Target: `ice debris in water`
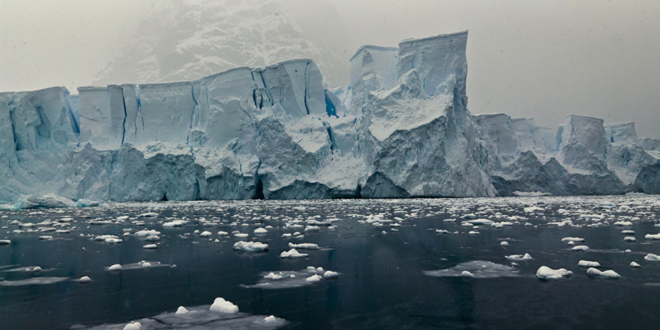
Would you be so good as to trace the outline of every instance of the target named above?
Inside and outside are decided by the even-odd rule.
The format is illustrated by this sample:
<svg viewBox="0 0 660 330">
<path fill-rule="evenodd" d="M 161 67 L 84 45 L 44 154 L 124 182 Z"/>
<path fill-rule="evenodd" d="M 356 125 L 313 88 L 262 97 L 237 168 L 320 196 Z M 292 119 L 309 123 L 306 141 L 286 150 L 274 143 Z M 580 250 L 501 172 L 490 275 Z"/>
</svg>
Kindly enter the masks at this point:
<svg viewBox="0 0 660 330">
<path fill-rule="evenodd" d="M 320 247 L 316 244 L 310 243 L 302 243 L 298 244 L 290 243 L 287 245 L 292 249 L 301 249 L 314 250 L 318 250 L 319 248 Z"/>
<path fill-rule="evenodd" d="M 645 239 L 650 240 L 660 240 L 660 233 L 656 234 L 647 234 L 645 235 Z"/>
<path fill-rule="evenodd" d="M 146 244 L 148 245 L 144 245 L 143 248 L 146 249 L 157 249 L 157 245 L 155 244 Z"/>
<path fill-rule="evenodd" d="M 536 276 L 541 279 L 560 279 L 568 277 L 573 273 L 563 268 L 555 270 L 550 268 L 546 266 L 541 266 L 537 271 Z"/>
<path fill-rule="evenodd" d="M 638 268 L 642 266 L 634 261 L 633 260 L 630 264 L 631 267 Z"/>
<path fill-rule="evenodd" d="M 523 255 L 515 255 L 505 256 L 506 259 L 516 261 L 522 261 L 529 260 L 533 259 L 530 254 L 526 253 Z"/>
<path fill-rule="evenodd" d="M 660 261 L 660 256 L 650 253 L 648 253 L 644 258 L 645 260 L 650 261 Z"/>
<path fill-rule="evenodd" d="M 560 241 L 565 242 L 583 242 L 585 241 L 584 238 L 572 237 L 565 237 Z"/>
<path fill-rule="evenodd" d="M 594 276 L 612 278 L 621 278 L 621 276 L 617 273 L 612 270 L 601 271 L 595 268 L 589 268 L 587 271 L 587 275 Z"/>
<path fill-rule="evenodd" d="M 214 300 L 214 303 L 210 306 L 210 310 L 228 314 L 234 314 L 238 312 L 239 310 L 238 306 L 220 297 L 219 297 Z"/>
<path fill-rule="evenodd" d="M 510 244 L 506 241 L 503 241 L 499 244 L 502 246 L 507 246 Z"/>
<path fill-rule="evenodd" d="M 188 311 L 185 307 L 181 306 L 180 305 L 175 313 L 176 314 L 183 314 L 188 313 Z"/>
<path fill-rule="evenodd" d="M 0 245 L 7 245 L 11 244 L 11 241 L 9 240 L 0 240 Z"/>
<path fill-rule="evenodd" d="M 312 285 L 320 282 L 323 280 L 327 280 L 334 279 L 340 276 L 340 273 L 329 270 L 325 270 L 321 267 L 314 267 L 310 266 L 301 271 L 290 271 L 268 272 L 261 273 L 261 277 L 258 283 L 253 285 L 242 285 L 242 287 L 249 288 L 274 289 L 279 289 L 300 287 L 308 285 Z"/>
<path fill-rule="evenodd" d="M 200 236 L 201 237 L 209 237 L 213 234 L 209 231 L 205 231 L 201 233 Z"/>
<path fill-rule="evenodd" d="M 575 246 L 570 250 L 579 251 L 585 251 L 589 249 L 589 247 L 585 245 L 577 245 L 579 246 Z"/>
<path fill-rule="evenodd" d="M 267 229 L 263 228 L 258 228 L 254 230 L 254 233 L 257 234 L 266 234 L 268 232 Z"/>
<path fill-rule="evenodd" d="M 322 277 L 316 274 L 306 278 L 307 283 L 308 282 L 320 282 L 322 278 Z"/>
<path fill-rule="evenodd" d="M 299 253 L 297 250 L 292 248 L 288 251 L 284 251 L 280 254 L 280 258 L 296 258 L 305 257 L 309 255 L 304 253 Z"/>
<path fill-rule="evenodd" d="M 118 271 L 122 269 L 122 266 L 119 264 L 115 264 L 111 266 L 107 269 L 110 271 Z"/>
<path fill-rule="evenodd" d="M 249 252 L 260 252 L 268 250 L 268 245 L 263 243 L 257 242 L 251 242 L 239 241 L 235 243 L 234 242 L 233 249 L 235 250 Z"/>
<path fill-rule="evenodd" d="M 475 260 L 459 264 L 453 267 L 445 269 L 430 271 L 424 271 L 424 274 L 435 277 L 458 277 L 463 276 L 463 272 L 469 272 L 476 278 L 514 277 L 520 276 L 518 270 L 513 267 L 499 264 L 488 261 Z"/>
<path fill-rule="evenodd" d="M 128 324 L 122 329 L 125 330 L 141 330 L 141 323 L 137 322 L 133 322 Z"/>
<path fill-rule="evenodd" d="M 91 278 L 87 276 L 84 276 L 79 279 L 79 283 L 83 283 L 83 284 L 91 282 Z"/>
<path fill-rule="evenodd" d="M 593 261 L 581 260 L 578 262 L 578 266 L 585 267 L 598 267 L 602 266 L 598 263 L 600 262 Z"/>
</svg>

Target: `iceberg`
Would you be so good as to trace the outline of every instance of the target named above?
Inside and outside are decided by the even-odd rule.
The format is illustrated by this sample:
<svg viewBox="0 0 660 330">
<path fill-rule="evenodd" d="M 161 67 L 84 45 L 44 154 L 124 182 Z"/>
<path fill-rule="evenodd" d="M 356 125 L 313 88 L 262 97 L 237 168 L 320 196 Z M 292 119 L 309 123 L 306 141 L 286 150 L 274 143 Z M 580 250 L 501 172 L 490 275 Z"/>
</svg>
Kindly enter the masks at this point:
<svg viewBox="0 0 660 330">
<path fill-rule="evenodd" d="M 104 201 L 133 201 L 258 199 L 453 197 L 649 193 L 660 193 L 660 141 L 637 137 L 633 123 L 605 124 L 601 119 L 572 115 L 556 130 L 536 125 L 532 118 L 512 118 L 505 114 L 472 115 L 467 106 L 467 31 L 402 41 L 397 47 L 361 46 L 350 59 L 350 80 L 344 87 L 328 90 L 318 66 L 312 59 L 293 59 L 258 68 L 239 67 L 195 80 L 152 84 L 133 84 L 81 87 L 74 96 L 61 86 L 36 91 L 0 93 L 0 176 L 0 202 L 14 208 L 92 206 Z M 164 227 L 182 225 L 167 222 Z"/>
</svg>

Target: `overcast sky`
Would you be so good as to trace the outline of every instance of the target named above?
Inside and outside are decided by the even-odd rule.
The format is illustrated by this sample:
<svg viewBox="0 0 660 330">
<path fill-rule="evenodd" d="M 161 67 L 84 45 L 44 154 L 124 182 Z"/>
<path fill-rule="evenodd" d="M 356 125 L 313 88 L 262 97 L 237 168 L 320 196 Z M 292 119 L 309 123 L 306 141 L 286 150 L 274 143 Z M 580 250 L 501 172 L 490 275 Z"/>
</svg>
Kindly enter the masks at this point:
<svg viewBox="0 0 660 330">
<path fill-rule="evenodd" d="M 286 0 L 287 14 L 306 26 L 318 26 L 317 37 L 325 39 L 346 51 L 346 62 L 360 44 L 396 46 L 400 40 L 412 37 L 422 37 L 465 30 L 470 30 L 467 53 L 469 69 L 467 91 L 469 99 L 468 107 L 474 114 L 503 112 L 515 117 L 535 117 L 538 124 L 555 128 L 569 114 L 580 114 L 604 118 L 606 123 L 634 121 L 639 135 L 660 138 L 660 1 L 586 1 L 564 0 L 540 1 L 396 0 Z M 137 32 L 140 21 L 157 1 L 116 0 L 108 1 L 73 0 L 0 0 L 0 91 L 32 90 L 52 86 L 65 86 L 74 92 L 77 86 L 89 85 L 96 76 Z"/>
</svg>

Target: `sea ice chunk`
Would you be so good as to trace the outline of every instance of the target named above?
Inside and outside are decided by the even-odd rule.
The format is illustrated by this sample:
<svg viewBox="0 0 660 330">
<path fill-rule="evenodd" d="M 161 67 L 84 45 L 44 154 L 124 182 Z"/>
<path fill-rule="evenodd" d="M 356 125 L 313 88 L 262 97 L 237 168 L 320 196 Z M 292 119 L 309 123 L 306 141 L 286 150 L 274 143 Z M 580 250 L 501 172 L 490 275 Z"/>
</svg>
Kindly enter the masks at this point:
<svg viewBox="0 0 660 330">
<path fill-rule="evenodd" d="M 307 257 L 308 255 L 309 254 L 299 253 L 295 248 L 294 250 L 293 248 L 288 251 L 284 251 L 280 254 L 280 258 L 294 258 Z"/>
<path fill-rule="evenodd" d="M 560 279 L 568 277 L 573 273 L 563 268 L 555 270 L 550 268 L 546 266 L 541 266 L 537 271 L 536 276 L 541 279 Z"/>
<path fill-rule="evenodd" d="M 234 304 L 220 297 L 219 297 L 214 300 L 214 303 L 210 306 L 210 310 L 228 314 L 234 314 L 239 312 L 239 307 Z"/>
<path fill-rule="evenodd" d="M 585 267 L 599 267 L 601 266 L 598 262 L 594 261 L 581 260 L 578 262 L 578 266 Z"/>
<path fill-rule="evenodd" d="M 621 276 L 617 273 L 612 270 L 601 271 L 595 268 L 589 268 L 587 271 L 587 275 L 611 278 L 621 278 Z"/>
<path fill-rule="evenodd" d="M 233 249 L 235 250 L 249 252 L 260 252 L 268 250 L 268 244 L 266 244 L 258 242 L 251 242 L 239 241 L 235 243 L 234 242 Z"/>
</svg>

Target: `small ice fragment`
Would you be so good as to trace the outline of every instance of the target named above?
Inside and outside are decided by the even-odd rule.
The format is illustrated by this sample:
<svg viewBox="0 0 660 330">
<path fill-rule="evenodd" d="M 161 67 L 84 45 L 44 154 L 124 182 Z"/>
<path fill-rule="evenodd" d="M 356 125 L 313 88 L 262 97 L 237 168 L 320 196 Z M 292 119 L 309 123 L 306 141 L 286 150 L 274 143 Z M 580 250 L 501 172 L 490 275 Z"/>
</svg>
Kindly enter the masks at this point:
<svg viewBox="0 0 660 330">
<path fill-rule="evenodd" d="M 183 314 L 188 313 L 188 311 L 185 307 L 181 306 L 180 305 L 175 313 L 176 314 Z"/>
<path fill-rule="evenodd" d="M 144 239 L 147 241 L 153 242 L 154 241 L 159 241 L 160 239 L 160 237 L 155 235 L 150 235 L 152 236 L 148 236 Z M 130 235 L 130 233 L 125 233 L 128 234 Z"/>
<path fill-rule="evenodd" d="M 475 276 L 472 273 L 466 270 L 464 271 L 462 271 L 461 276 L 464 277 L 469 277 L 473 278 Z"/>
<path fill-rule="evenodd" d="M 201 233 L 200 236 L 201 237 L 209 237 L 213 234 L 209 231 L 205 231 Z"/>
<path fill-rule="evenodd" d="M 157 249 L 157 245 L 155 244 L 146 244 L 148 245 L 144 245 L 143 248 L 146 249 Z"/>
<path fill-rule="evenodd" d="M 305 282 L 320 282 L 321 278 L 322 277 L 316 274 L 306 278 Z"/>
<path fill-rule="evenodd" d="M 541 266 L 537 271 L 536 276 L 541 279 L 561 279 L 567 277 L 568 277 L 573 273 L 563 268 L 555 270 L 550 268 L 546 266 Z"/>
<path fill-rule="evenodd" d="M 660 233 L 656 234 L 647 234 L 645 235 L 645 239 L 650 240 L 660 240 Z"/>
<path fill-rule="evenodd" d="M 140 330 L 141 328 L 141 324 L 138 322 L 133 322 L 131 323 L 126 325 L 123 329 L 124 330 Z"/>
<path fill-rule="evenodd" d="M 530 260 L 533 259 L 530 254 L 526 253 L 523 255 L 515 255 L 505 256 L 505 258 L 509 260 L 520 261 Z"/>
<path fill-rule="evenodd" d="M 467 234 L 472 235 L 477 235 L 480 233 L 477 231 L 469 231 L 469 233 Z"/>
<path fill-rule="evenodd" d="M 634 261 L 633 260 L 630 264 L 631 267 L 638 268 L 642 266 Z"/>
<path fill-rule="evenodd" d="M 503 241 L 499 244 L 502 246 L 507 246 L 510 244 L 506 241 Z"/>
<path fill-rule="evenodd" d="M 660 261 L 660 256 L 650 253 L 644 257 L 645 260 L 650 261 Z"/>
<path fill-rule="evenodd" d="M 238 312 L 239 310 L 238 306 L 222 298 L 219 297 L 214 300 L 214 303 L 210 306 L 210 310 L 228 314 L 234 314 Z"/>
<path fill-rule="evenodd" d="M 217 234 L 220 236 L 227 236 L 229 235 L 228 232 L 223 231 L 219 231 Z"/>
<path fill-rule="evenodd" d="M 290 248 L 300 249 L 317 250 L 319 249 L 319 246 L 316 244 L 310 243 L 306 243 L 296 244 L 290 243 L 288 244 Z"/>
<path fill-rule="evenodd" d="M 617 273 L 612 270 L 601 271 L 595 268 L 589 268 L 587 271 L 587 275 L 591 276 L 595 276 L 611 278 L 621 278 L 621 276 Z"/>
<path fill-rule="evenodd" d="M 277 318 L 272 315 L 265 318 L 263 319 L 264 323 L 269 324 L 277 323 Z"/>
<path fill-rule="evenodd" d="M 280 254 L 280 258 L 295 258 L 304 257 L 308 256 L 308 254 L 300 253 L 295 249 L 291 249 L 288 251 L 284 251 Z"/>
<path fill-rule="evenodd" d="M 600 262 L 593 261 L 581 260 L 578 262 L 578 266 L 585 267 L 598 267 L 602 266 L 598 263 Z"/>
<path fill-rule="evenodd" d="M 140 267 L 146 268 L 150 268 L 152 266 L 150 262 L 142 261 L 138 263 L 142 266 Z"/>
<path fill-rule="evenodd" d="M 252 242 L 238 241 L 233 245 L 233 249 L 236 250 L 250 252 L 259 252 L 268 250 L 268 245 L 263 243 L 257 242 Z"/>
<path fill-rule="evenodd" d="M 264 278 L 274 280 L 278 280 L 282 278 L 282 275 L 276 274 L 272 272 L 265 276 L 264 277 Z"/>
<path fill-rule="evenodd" d="M 583 242 L 585 241 L 584 238 L 572 237 L 565 237 L 560 241 L 565 242 L 572 242 L 570 241 L 577 242 Z"/>
<path fill-rule="evenodd" d="M 41 236 L 40 235 L 39 240 L 51 240 L 53 239 L 52 236 Z"/>
<path fill-rule="evenodd" d="M 42 270 L 42 268 L 38 266 L 33 267 L 31 270 L 33 273 L 40 273 Z"/>
<path fill-rule="evenodd" d="M 266 234 L 268 231 L 266 229 L 262 228 L 258 228 L 254 230 L 254 233 L 257 234 Z"/>
<path fill-rule="evenodd" d="M 624 241 L 629 242 L 636 242 L 636 238 L 631 236 L 626 236 L 625 238 L 624 236 Z"/>
<path fill-rule="evenodd" d="M 79 279 L 79 283 L 83 283 L 83 284 L 91 282 L 91 278 L 87 276 L 84 276 Z"/>
<path fill-rule="evenodd" d="M 328 270 L 322 275 L 326 278 L 335 278 L 339 276 L 340 275 L 336 272 Z"/>
<path fill-rule="evenodd" d="M 9 240 L 0 240 L 0 245 L 7 245 L 11 244 L 11 241 Z"/>
<path fill-rule="evenodd" d="M 579 246 L 575 246 L 570 250 L 579 251 L 585 251 L 589 249 L 589 247 L 585 245 L 577 245 Z"/>
<path fill-rule="evenodd" d="M 627 249 L 623 252 L 626 253 L 631 253 L 631 250 L 629 249 Z"/>
<path fill-rule="evenodd" d="M 244 238 L 248 237 L 248 234 L 246 233 L 242 233 L 238 232 L 240 233 L 236 233 L 235 232 L 234 237 L 239 238 Z"/>
<path fill-rule="evenodd" d="M 122 268 L 123 267 L 119 264 L 115 264 L 111 266 L 108 269 L 108 270 L 113 271 L 121 270 Z"/>
</svg>

